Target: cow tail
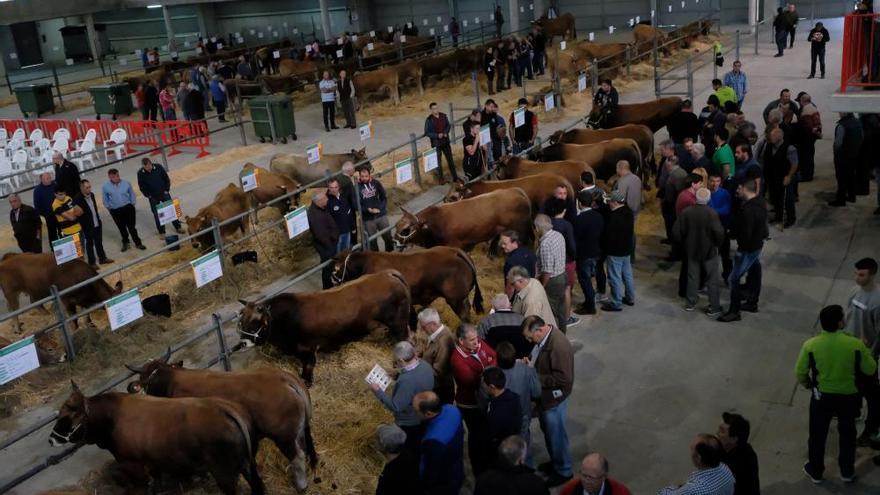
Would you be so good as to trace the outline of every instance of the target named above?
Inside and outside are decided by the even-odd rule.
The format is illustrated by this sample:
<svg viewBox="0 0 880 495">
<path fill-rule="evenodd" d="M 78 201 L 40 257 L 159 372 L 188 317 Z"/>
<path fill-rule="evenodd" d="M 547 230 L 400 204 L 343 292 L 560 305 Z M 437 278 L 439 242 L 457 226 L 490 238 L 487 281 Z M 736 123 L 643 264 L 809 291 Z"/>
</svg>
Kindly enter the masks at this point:
<svg viewBox="0 0 880 495">
<path fill-rule="evenodd" d="M 473 275 L 474 295 L 473 306 L 476 312 L 481 313 L 484 311 L 483 304 L 484 301 L 478 281 L 477 270 L 473 261 L 463 250 L 459 250 L 457 255 L 465 261 L 470 266 Z"/>
<path fill-rule="evenodd" d="M 245 440 L 245 441 L 249 455 L 248 460 L 249 465 L 254 462 L 253 457 L 256 452 L 251 438 L 250 429 L 241 416 L 233 410 L 227 409 L 225 412 L 227 416 L 231 418 L 238 426 Z"/>
<path fill-rule="evenodd" d="M 296 376 L 290 375 L 288 385 L 302 399 L 304 406 L 304 417 L 303 435 L 305 443 L 304 449 L 307 457 L 309 466 L 313 471 L 316 470 L 318 462 L 318 455 L 315 446 L 310 424 L 312 417 L 312 405 L 309 392 L 303 389 L 302 383 Z"/>
</svg>

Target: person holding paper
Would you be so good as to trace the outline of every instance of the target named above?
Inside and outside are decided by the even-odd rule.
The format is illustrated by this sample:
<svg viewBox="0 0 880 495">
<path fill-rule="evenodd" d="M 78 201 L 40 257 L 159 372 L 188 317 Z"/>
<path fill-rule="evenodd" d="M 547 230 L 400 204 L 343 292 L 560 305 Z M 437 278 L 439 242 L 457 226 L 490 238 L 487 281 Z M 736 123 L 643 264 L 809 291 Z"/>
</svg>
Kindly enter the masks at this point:
<svg viewBox="0 0 880 495">
<path fill-rule="evenodd" d="M 150 204 L 150 208 L 153 214 L 155 223 L 159 234 L 164 235 L 166 231 L 165 226 L 160 224 L 157 209 L 157 204 L 172 200 L 170 193 L 170 179 L 167 173 L 161 165 L 153 164 L 147 156 L 142 159 L 142 167 L 137 173 L 138 184 L 141 192 L 148 200 Z M 175 229 L 178 233 L 183 233 L 179 219 L 172 222 Z"/>
<path fill-rule="evenodd" d="M 393 348 L 393 363 L 399 374 L 394 385 L 394 390 L 390 398 L 378 383 L 370 383 L 369 387 L 377 398 L 394 416 L 396 425 L 406 432 L 406 447 L 417 452 L 424 432 L 424 426 L 416 415 L 413 406 L 413 398 L 419 393 L 432 390 L 434 386 L 434 376 L 431 367 L 417 357 L 415 349 L 411 343 L 406 341 L 400 341 Z"/>
<path fill-rule="evenodd" d="M 453 181 L 458 181 L 459 179 L 452 154 L 450 139 L 449 135 L 451 126 L 447 115 L 439 110 L 439 106 L 435 101 L 429 104 L 430 115 L 425 119 L 424 130 L 425 135 L 429 137 L 432 147 L 436 148 L 437 162 L 437 170 L 438 182 L 442 185 L 447 183 L 443 173 L 441 156 L 445 158 Z"/>
<path fill-rule="evenodd" d="M 32 206 L 23 204 L 19 196 L 13 193 L 8 198 L 10 206 L 10 221 L 13 230 L 14 236 L 21 251 L 25 253 L 42 253 L 41 235 L 42 231 L 42 222 L 38 213 Z"/>
<path fill-rule="evenodd" d="M 312 201 L 307 211 L 309 229 L 312 234 L 313 244 L 322 262 L 329 260 L 336 254 L 339 237 L 339 231 L 335 221 L 328 207 L 328 198 L 326 193 L 321 190 L 312 194 Z M 333 264 L 331 263 L 322 268 L 322 279 L 323 289 L 333 288 L 332 278 Z"/>
<path fill-rule="evenodd" d="M 103 245 L 102 238 L 102 229 L 103 223 L 99 214 L 96 200 L 92 191 L 91 182 L 85 179 L 81 181 L 81 192 L 74 199 L 74 204 L 85 213 L 79 217 L 79 221 L 82 227 L 83 243 L 83 247 L 87 257 L 88 263 L 97 270 L 96 259 L 101 265 L 115 262 L 106 256 Z"/>
<path fill-rule="evenodd" d="M 321 98 L 324 126 L 327 133 L 332 129 L 338 129 L 335 122 L 335 111 L 337 84 L 332 78 L 329 71 L 324 71 L 322 80 L 319 83 L 319 89 L 321 94 Z"/>
<path fill-rule="evenodd" d="M 462 142 L 464 150 L 463 161 L 463 170 L 467 181 L 473 180 L 483 174 L 485 170 L 485 166 L 484 147 L 480 145 L 480 124 L 472 122 L 470 131 L 464 138 Z"/>
<path fill-rule="evenodd" d="M 513 152 L 517 154 L 533 145 L 538 132 L 538 120 L 536 114 L 528 110 L 528 101 L 525 97 L 518 100 L 518 107 L 511 115 L 509 121 L 513 123 L 514 127 L 513 138 Z M 521 118 L 517 119 L 517 112 L 521 112 Z"/>
</svg>

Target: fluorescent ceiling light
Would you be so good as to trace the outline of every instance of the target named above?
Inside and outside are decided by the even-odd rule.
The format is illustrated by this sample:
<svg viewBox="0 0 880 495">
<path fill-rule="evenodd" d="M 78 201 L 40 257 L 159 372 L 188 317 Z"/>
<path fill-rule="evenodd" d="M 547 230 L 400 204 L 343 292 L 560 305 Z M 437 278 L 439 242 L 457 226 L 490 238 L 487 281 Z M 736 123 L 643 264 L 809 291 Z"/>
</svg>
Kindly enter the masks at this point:
<svg viewBox="0 0 880 495">
<path fill-rule="evenodd" d="M 159 4 L 153 4 L 151 5 L 147 5 L 146 8 L 149 9 L 161 8 L 163 6 Z M 3 0 L 0 0 L 1 1 Z"/>
</svg>

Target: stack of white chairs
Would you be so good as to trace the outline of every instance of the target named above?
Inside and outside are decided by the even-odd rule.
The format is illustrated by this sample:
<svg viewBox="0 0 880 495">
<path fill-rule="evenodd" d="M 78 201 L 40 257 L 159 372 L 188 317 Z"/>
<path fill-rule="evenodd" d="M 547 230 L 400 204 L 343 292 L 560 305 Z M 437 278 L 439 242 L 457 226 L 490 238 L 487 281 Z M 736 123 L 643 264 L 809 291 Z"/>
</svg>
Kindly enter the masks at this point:
<svg viewBox="0 0 880 495">
<path fill-rule="evenodd" d="M 88 162 L 91 168 L 96 167 L 95 154 L 96 144 L 92 141 L 87 139 L 82 141 L 73 156 L 73 160 L 77 165 L 81 173 L 85 171 L 85 163 Z"/>
<path fill-rule="evenodd" d="M 43 131 L 40 129 L 34 129 L 31 133 L 29 137 L 25 142 L 25 148 L 27 152 L 29 158 L 34 159 L 38 154 L 37 147 L 37 143 L 44 138 Z"/>
<path fill-rule="evenodd" d="M 109 140 L 105 140 L 103 144 L 105 156 L 105 161 L 110 162 L 109 154 L 113 153 L 116 159 L 121 159 L 126 155 L 125 148 L 126 148 L 125 143 L 127 139 L 127 132 L 121 128 L 117 128 L 112 132 Z"/>
<path fill-rule="evenodd" d="M 52 144 L 51 151 L 52 153 L 57 152 L 66 158 L 68 154 L 69 147 L 68 140 L 63 138 L 55 139 Z"/>
<path fill-rule="evenodd" d="M 46 164 L 51 163 L 52 155 L 50 139 L 44 137 L 35 143 L 34 147 L 31 149 L 30 158 L 33 163 L 41 163 Z"/>
<path fill-rule="evenodd" d="M 0 148 L 5 148 L 9 138 L 8 133 L 8 132 L 5 128 L 0 127 Z"/>
<path fill-rule="evenodd" d="M 24 148 L 24 144 L 23 140 L 12 138 L 7 143 L 5 150 L 5 154 L 7 158 L 11 159 L 16 151 Z"/>
<path fill-rule="evenodd" d="M 21 174 L 27 171 L 29 159 L 28 152 L 24 149 L 19 149 L 13 154 L 12 161 L 12 167 L 13 173 L 20 174 L 13 177 L 16 188 L 20 187 L 20 184 L 22 176 Z"/>
<path fill-rule="evenodd" d="M 11 160 L 4 154 L 0 154 L 0 193 L 1 195 L 4 187 L 8 188 L 8 193 L 14 192 L 16 188 L 13 183 L 14 177 L 8 177 L 14 173 Z"/>
</svg>

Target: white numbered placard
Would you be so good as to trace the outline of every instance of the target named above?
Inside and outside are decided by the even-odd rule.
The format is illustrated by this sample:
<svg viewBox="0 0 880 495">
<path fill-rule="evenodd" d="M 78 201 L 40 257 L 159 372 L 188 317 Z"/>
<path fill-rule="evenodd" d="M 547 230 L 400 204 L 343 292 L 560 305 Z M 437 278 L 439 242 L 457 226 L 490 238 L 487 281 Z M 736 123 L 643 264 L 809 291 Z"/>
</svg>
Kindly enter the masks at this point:
<svg viewBox="0 0 880 495">
<path fill-rule="evenodd" d="M 256 34 L 256 33 L 255 29 L 250 29 L 249 31 L 252 36 Z"/>
<path fill-rule="evenodd" d="M 595 36 L 594 32 L 590 32 L 588 36 L 589 41 L 592 42 L 595 40 Z"/>
<path fill-rule="evenodd" d="M 258 36 L 259 39 L 262 39 L 264 36 L 263 32 L 258 32 L 257 36 Z"/>
<path fill-rule="evenodd" d="M 429 34 L 432 36 L 436 35 L 435 34 L 435 28 L 430 28 L 429 30 Z"/>
<path fill-rule="evenodd" d="M 202 48 L 197 46 L 195 49 L 195 50 L 197 54 L 201 54 L 203 53 L 203 49 Z"/>
<path fill-rule="evenodd" d="M 142 56 L 143 53 L 141 49 L 136 49 L 134 53 L 138 57 Z"/>
<path fill-rule="evenodd" d="M 71 66 L 74 64 L 74 60 L 71 58 L 69 58 L 65 60 L 66 65 Z"/>
<path fill-rule="evenodd" d="M 513 114 L 514 118 L 514 124 L 515 128 L 520 127 L 525 124 L 525 108 L 520 107 L 514 110 Z"/>
<path fill-rule="evenodd" d="M 217 48 L 218 50 L 222 50 L 224 46 L 222 43 L 217 43 Z"/>
<path fill-rule="evenodd" d="M 387 29 L 387 30 L 389 33 L 393 33 L 393 31 L 394 31 L 392 26 L 388 26 Z"/>
<path fill-rule="evenodd" d="M 578 78 L 578 92 L 583 92 L 586 90 L 587 84 L 587 78 L 586 74 L 580 74 Z"/>
<path fill-rule="evenodd" d="M 184 47 L 186 48 L 190 48 L 190 46 L 191 46 L 189 41 L 185 41 L 184 43 Z"/>
<path fill-rule="evenodd" d="M 479 17 L 475 17 L 475 21 L 474 19 L 475 24 L 480 24 L 480 19 Z"/>
<path fill-rule="evenodd" d="M 628 22 L 628 25 L 631 27 L 633 27 L 635 22 L 633 18 L 630 18 Z"/>
<path fill-rule="evenodd" d="M 298 28 L 294 27 L 293 30 L 293 34 L 299 34 L 299 32 Z"/>
<path fill-rule="evenodd" d="M 520 13 L 524 13 L 524 6 L 520 6 L 519 9 Z"/>
<path fill-rule="evenodd" d="M 494 20 L 495 18 L 494 19 L 494 14 L 490 14 L 489 16 L 489 20 Z"/>
<path fill-rule="evenodd" d="M 406 35 L 401 35 L 400 37 L 400 41 L 401 43 L 405 43 L 406 41 Z"/>
<path fill-rule="evenodd" d="M 364 123 L 359 126 L 359 130 L 360 140 L 363 141 L 369 140 L 372 136 L 373 132 L 372 127 L 372 122 L 371 120 Z"/>
<path fill-rule="evenodd" d="M 337 45 L 341 46 L 342 44 L 343 46 L 343 38 L 339 37 L 341 38 L 337 38 Z"/>
<path fill-rule="evenodd" d="M 387 372 L 378 364 L 376 364 L 365 378 L 366 382 L 371 385 L 374 384 L 378 385 L 381 390 L 385 391 L 391 382 L 391 379 Z"/>
<path fill-rule="evenodd" d="M 467 27 L 468 26 L 468 22 L 467 20 L 463 20 L 462 23 L 463 27 Z"/>
<path fill-rule="evenodd" d="M 560 50 L 563 51 L 565 50 L 567 45 L 565 40 L 561 40 L 563 41 L 560 41 Z"/>
<path fill-rule="evenodd" d="M 0 349 L 0 385 L 3 385 L 39 367 L 39 361 L 33 335 Z"/>
<path fill-rule="evenodd" d="M 639 24 L 640 22 L 640 16 L 636 16 L 635 21 L 636 24 Z M 697 0 L 698 3 L 699 0 Z"/>
<path fill-rule="evenodd" d="M 322 147 L 321 143 L 317 143 L 307 147 L 306 152 L 308 164 L 313 164 L 319 162 L 321 158 L 322 152 Z"/>
<path fill-rule="evenodd" d="M 343 58 L 343 50 L 340 49 L 336 51 L 336 54 L 337 58 Z"/>
<path fill-rule="evenodd" d="M 275 50 L 274 52 L 273 50 L 273 58 L 278 59 L 282 58 L 279 50 Z"/>
<path fill-rule="evenodd" d="M 287 229 L 289 240 L 309 230 L 309 227 L 306 207 L 302 206 L 290 212 L 285 215 L 285 224 Z"/>
<path fill-rule="evenodd" d="M 532 11 L 534 10 L 534 6 L 533 4 L 529 4 L 529 10 Z"/>
<path fill-rule="evenodd" d="M 554 109 L 555 107 L 555 97 L 553 93 L 549 93 L 544 96 L 545 111 L 550 111 Z"/>
<path fill-rule="evenodd" d="M 615 30 L 614 26 L 609 26 L 609 29 L 608 27 L 609 34 L 613 34 L 614 32 L 614 28 Z"/>
<path fill-rule="evenodd" d="M 480 127 L 479 135 L 479 139 L 480 145 L 485 145 L 491 143 L 491 128 L 489 124 L 487 124 Z"/>
<path fill-rule="evenodd" d="M 443 28 L 444 32 L 448 32 L 449 31 L 449 27 L 448 25 L 444 25 Z"/>
<path fill-rule="evenodd" d="M 159 221 L 159 224 L 164 226 L 177 220 L 183 215 L 180 207 L 179 200 L 176 198 L 169 201 L 163 202 L 156 205 L 156 210 Z"/>
<path fill-rule="evenodd" d="M 217 38 L 215 37 L 211 37 L 210 40 L 212 42 L 216 42 L 217 40 Z"/>
<path fill-rule="evenodd" d="M 374 49 L 374 44 L 372 43 L 368 43 L 367 46 L 367 50 L 369 51 L 373 51 Z"/>
<path fill-rule="evenodd" d="M 400 185 L 411 181 L 413 178 L 412 159 L 408 159 L 395 163 L 395 170 L 396 184 Z"/>
<path fill-rule="evenodd" d="M 428 25 L 428 21 L 427 19 L 423 19 L 423 25 L 426 26 Z"/>
<path fill-rule="evenodd" d="M 670 12 L 671 14 L 672 10 L 672 5 L 669 5 L 668 8 L 668 12 Z"/>
<path fill-rule="evenodd" d="M 371 38 L 375 38 L 375 31 L 373 30 L 370 31 L 370 36 Z"/>
<path fill-rule="evenodd" d="M 51 242 L 52 247 L 57 266 L 70 261 L 82 257 L 83 253 L 82 245 L 79 232 L 56 240 Z"/>
<path fill-rule="evenodd" d="M 437 16 L 436 21 L 437 19 L 437 23 L 441 23 L 442 21 L 442 20 L 441 16 Z"/>
<path fill-rule="evenodd" d="M 199 288 L 214 280 L 220 278 L 223 274 L 222 269 L 221 256 L 219 251 L 215 249 L 211 252 L 190 262 L 193 270 L 196 287 Z"/>
<path fill-rule="evenodd" d="M 681 8 L 684 9 L 685 7 L 685 1 L 683 0 L 681 2 Z"/>
<path fill-rule="evenodd" d="M 412 24 L 411 22 L 407 22 L 406 25 L 407 28 L 410 29 L 412 28 Z"/>
<path fill-rule="evenodd" d="M 253 169 L 242 173 L 240 177 L 242 188 L 244 192 L 248 192 L 257 189 L 259 186 L 259 169 Z"/>
<path fill-rule="evenodd" d="M 437 148 L 432 148 L 425 151 L 422 155 L 422 159 L 423 167 L 425 172 L 429 172 L 432 170 L 437 169 L 439 165 L 438 161 Z"/>
<path fill-rule="evenodd" d="M 351 37 L 351 41 L 353 42 L 357 42 L 358 38 L 358 35 L 356 34 L 352 34 Z"/>
<path fill-rule="evenodd" d="M 179 56 L 178 52 L 174 51 L 176 52 L 170 52 L 171 57 L 174 58 L 178 58 Z"/>
<path fill-rule="evenodd" d="M 273 31 L 273 37 L 279 37 L 279 35 L 278 31 Z"/>
<path fill-rule="evenodd" d="M 138 289 L 133 289 L 110 299 L 105 303 L 105 307 L 110 324 L 111 330 L 115 331 L 121 327 L 140 318 L 144 315 Z"/>
<path fill-rule="evenodd" d="M 119 59 L 119 64 L 122 65 L 127 65 L 128 62 L 126 58 L 124 57 L 123 57 Z"/>
</svg>

